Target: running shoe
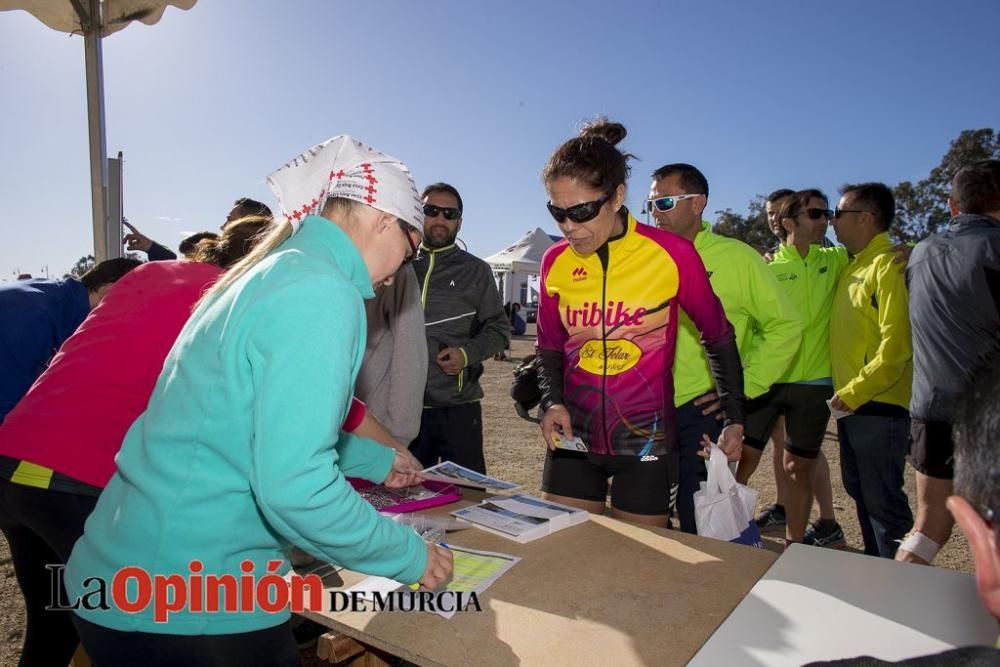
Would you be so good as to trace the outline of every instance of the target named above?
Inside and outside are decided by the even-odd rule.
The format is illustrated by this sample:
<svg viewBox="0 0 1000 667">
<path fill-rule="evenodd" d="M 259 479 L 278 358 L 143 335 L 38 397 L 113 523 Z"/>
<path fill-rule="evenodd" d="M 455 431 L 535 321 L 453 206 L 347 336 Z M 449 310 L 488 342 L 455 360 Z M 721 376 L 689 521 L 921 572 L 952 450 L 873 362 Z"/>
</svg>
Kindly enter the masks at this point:
<svg viewBox="0 0 1000 667">
<path fill-rule="evenodd" d="M 809 526 L 806 530 L 803 539 L 803 544 L 820 547 L 836 549 L 841 549 L 846 547 L 846 540 L 841 526 L 835 521 L 816 521 Z"/>
<path fill-rule="evenodd" d="M 765 509 L 755 520 L 756 526 L 761 529 L 779 528 L 785 526 L 786 522 L 786 517 L 784 507 L 776 504 L 772 504 Z"/>
</svg>

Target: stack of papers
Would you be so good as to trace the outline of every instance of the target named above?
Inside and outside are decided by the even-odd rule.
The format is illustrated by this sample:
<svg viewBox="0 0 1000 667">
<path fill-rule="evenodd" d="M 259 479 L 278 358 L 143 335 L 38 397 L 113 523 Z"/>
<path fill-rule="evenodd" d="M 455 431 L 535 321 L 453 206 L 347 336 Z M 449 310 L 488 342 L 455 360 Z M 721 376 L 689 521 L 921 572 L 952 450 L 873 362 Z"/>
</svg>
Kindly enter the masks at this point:
<svg viewBox="0 0 1000 667">
<path fill-rule="evenodd" d="M 477 504 L 450 513 L 458 518 L 473 523 L 476 527 L 508 538 L 521 543 L 526 543 L 565 528 L 585 522 L 589 519 L 588 511 L 537 498 L 529 495 L 518 494 L 508 497 L 495 497 Z"/>
</svg>

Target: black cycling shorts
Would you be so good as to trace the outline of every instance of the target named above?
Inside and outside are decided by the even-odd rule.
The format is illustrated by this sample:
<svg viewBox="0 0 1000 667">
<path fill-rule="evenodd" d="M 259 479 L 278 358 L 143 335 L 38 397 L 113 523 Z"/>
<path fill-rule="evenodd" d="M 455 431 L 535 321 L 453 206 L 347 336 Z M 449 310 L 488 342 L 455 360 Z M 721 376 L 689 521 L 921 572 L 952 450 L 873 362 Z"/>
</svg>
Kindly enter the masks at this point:
<svg viewBox="0 0 1000 667">
<path fill-rule="evenodd" d="M 547 452 L 543 473 L 542 489 L 547 493 L 602 503 L 607 499 L 610 479 L 611 506 L 621 511 L 645 515 L 666 515 L 670 508 L 670 499 L 678 480 L 678 453 L 657 456 L 603 455 L 556 450 Z"/>
<path fill-rule="evenodd" d="M 833 396 L 832 385 L 817 385 L 794 383 L 774 384 L 769 392 L 747 402 L 747 417 L 745 427 L 744 444 L 763 451 L 779 417 L 783 415 L 785 419 L 785 450 L 794 455 L 804 458 L 817 458 L 821 448 L 830 416 L 830 411 L 826 401 Z"/>
</svg>

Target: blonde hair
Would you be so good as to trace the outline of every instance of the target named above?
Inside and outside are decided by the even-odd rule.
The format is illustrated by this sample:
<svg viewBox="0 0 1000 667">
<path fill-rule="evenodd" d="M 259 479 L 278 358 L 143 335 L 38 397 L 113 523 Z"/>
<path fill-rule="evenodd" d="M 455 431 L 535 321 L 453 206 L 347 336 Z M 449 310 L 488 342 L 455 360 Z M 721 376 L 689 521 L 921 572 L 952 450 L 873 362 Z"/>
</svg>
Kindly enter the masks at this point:
<svg viewBox="0 0 1000 667">
<path fill-rule="evenodd" d="M 215 299 L 224 292 L 241 277 L 293 235 L 293 228 L 286 215 L 266 236 L 261 239 L 247 255 L 233 265 L 202 297 L 196 305 L 195 309 L 206 303 Z M 363 205 L 357 202 L 343 198 L 329 198 L 322 209 L 321 215 L 332 221 L 337 214 L 343 214 L 343 221 L 352 216 L 355 210 Z"/>
<path fill-rule="evenodd" d="M 214 264 L 224 269 L 228 269 L 249 254 L 261 239 L 265 237 L 272 226 L 273 220 L 270 216 L 258 215 L 248 215 L 228 223 L 219 238 L 203 238 L 196 245 L 192 257 L 193 261 Z"/>
</svg>

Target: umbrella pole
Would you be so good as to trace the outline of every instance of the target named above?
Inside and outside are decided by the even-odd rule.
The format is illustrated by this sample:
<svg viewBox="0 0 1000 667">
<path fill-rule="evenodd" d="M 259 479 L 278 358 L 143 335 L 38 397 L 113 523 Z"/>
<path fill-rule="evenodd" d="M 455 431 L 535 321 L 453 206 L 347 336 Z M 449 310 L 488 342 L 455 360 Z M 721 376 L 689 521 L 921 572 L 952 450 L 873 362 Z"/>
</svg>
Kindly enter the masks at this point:
<svg viewBox="0 0 1000 667">
<path fill-rule="evenodd" d="M 88 119 L 94 249 L 94 258 L 98 262 L 106 260 L 109 256 L 107 233 L 107 197 L 108 173 L 106 148 L 101 31 L 102 25 L 100 0 L 89 0 L 89 17 L 80 23 L 86 26 L 84 35 L 87 91 Z"/>
</svg>

